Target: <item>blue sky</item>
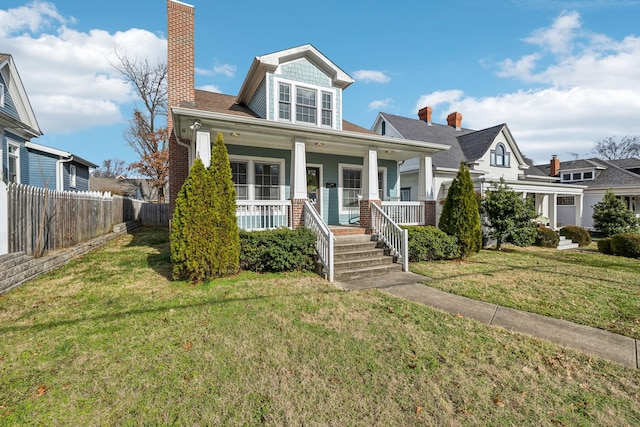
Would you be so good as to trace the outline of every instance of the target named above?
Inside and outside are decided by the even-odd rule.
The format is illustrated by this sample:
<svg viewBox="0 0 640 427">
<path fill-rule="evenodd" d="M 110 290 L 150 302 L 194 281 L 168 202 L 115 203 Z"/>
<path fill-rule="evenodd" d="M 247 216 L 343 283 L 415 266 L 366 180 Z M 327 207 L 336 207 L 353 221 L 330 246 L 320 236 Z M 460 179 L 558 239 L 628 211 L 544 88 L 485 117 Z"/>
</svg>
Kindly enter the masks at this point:
<svg viewBox="0 0 640 427">
<path fill-rule="evenodd" d="M 236 95 L 254 57 L 310 42 L 356 80 L 344 93 L 345 119 L 369 129 L 379 111 L 417 118 L 417 109 L 430 104 L 435 122 L 444 123 L 448 112 L 461 112 L 464 127 L 479 129 L 506 122 L 524 154 L 543 164 L 555 153 L 563 160 L 590 155 L 594 142 L 609 136 L 640 135 L 640 0 L 529 1 L 525 0 L 452 0 L 445 2 L 357 2 L 326 0 L 322 2 L 258 1 L 227 2 L 194 0 L 196 19 L 196 87 Z M 134 93 L 112 68 L 115 49 L 131 57 L 166 61 L 166 2 L 159 0 L 139 2 L 115 0 L 101 2 L 4 0 L 0 9 L 0 52 L 12 54 L 44 134 L 36 142 L 72 152 L 98 164 L 108 158 L 119 158 L 131 163 L 137 155 L 123 142 L 122 133 L 137 101 Z"/>
</svg>

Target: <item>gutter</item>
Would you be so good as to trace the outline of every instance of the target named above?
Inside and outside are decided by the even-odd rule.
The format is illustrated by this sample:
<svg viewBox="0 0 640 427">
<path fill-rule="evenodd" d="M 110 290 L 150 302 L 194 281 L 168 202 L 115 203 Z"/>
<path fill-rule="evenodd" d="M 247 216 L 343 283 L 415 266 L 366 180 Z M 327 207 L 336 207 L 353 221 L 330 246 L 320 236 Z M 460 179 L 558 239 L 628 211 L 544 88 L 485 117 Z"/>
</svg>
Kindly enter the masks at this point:
<svg viewBox="0 0 640 427">
<path fill-rule="evenodd" d="M 64 191 L 64 181 L 63 177 L 64 177 L 63 163 L 72 162 L 74 158 L 72 154 L 71 157 L 67 159 L 60 159 L 56 161 L 56 191 Z"/>
</svg>

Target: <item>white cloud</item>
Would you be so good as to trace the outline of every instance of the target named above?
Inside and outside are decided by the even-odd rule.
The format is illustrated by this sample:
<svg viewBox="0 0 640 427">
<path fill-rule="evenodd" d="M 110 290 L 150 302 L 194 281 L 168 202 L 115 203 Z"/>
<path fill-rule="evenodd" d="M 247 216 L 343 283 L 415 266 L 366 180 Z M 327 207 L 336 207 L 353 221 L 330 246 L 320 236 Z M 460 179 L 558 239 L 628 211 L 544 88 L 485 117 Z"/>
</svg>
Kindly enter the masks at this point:
<svg viewBox="0 0 640 427">
<path fill-rule="evenodd" d="M 133 59 L 146 59 L 153 63 L 166 61 L 166 41 L 145 30 L 135 29 L 113 33 L 96 29 L 86 32 L 81 32 L 68 27 L 75 19 L 62 17 L 52 3 L 34 2 L 15 9 L 0 10 L 0 44 L 4 52 L 12 54 L 41 128 L 45 134 L 58 133 L 68 133 L 96 126 L 106 126 L 126 120 L 122 111 L 127 105 L 136 100 L 137 94 L 121 77 L 111 64 L 117 64 L 116 51 Z"/>
<path fill-rule="evenodd" d="M 393 101 L 391 98 L 387 98 L 383 100 L 375 100 L 369 103 L 368 108 L 370 110 L 380 110 L 384 109 L 389 108 L 392 106 Z"/>
<path fill-rule="evenodd" d="M 212 85 L 201 85 L 203 86 L 198 86 L 197 89 L 217 93 L 222 93 L 218 86 Z"/>
<path fill-rule="evenodd" d="M 389 76 L 387 76 L 384 72 L 380 71 L 370 70 L 358 70 L 353 73 L 354 78 L 361 81 L 365 82 L 382 83 L 387 83 L 391 80 Z"/>
<path fill-rule="evenodd" d="M 595 34 L 583 29 L 580 17 L 576 12 L 562 12 L 549 27 L 535 30 L 525 41 L 537 47 L 537 51 L 515 59 L 508 59 L 499 64 L 498 76 L 536 84 L 535 88 L 481 98 L 472 97 L 455 90 L 434 92 L 420 97 L 417 107 L 442 105 L 436 116 L 443 117 L 453 110 L 463 114 L 463 127 L 478 129 L 506 122 L 523 152 L 538 162 L 547 162 L 552 154 L 558 154 L 562 160 L 570 157 L 568 153 L 574 152 L 582 155 L 590 152 L 595 142 L 608 136 L 634 134 L 639 132 L 637 117 L 640 110 L 640 79 L 636 76 L 640 65 L 640 38 L 631 35 L 618 42 L 602 34 Z"/>
<path fill-rule="evenodd" d="M 234 77 L 237 70 L 236 66 L 228 64 L 215 64 L 211 69 L 207 69 L 197 68 L 196 70 L 196 74 L 206 76 L 214 76 L 220 74 L 230 78 Z"/>
</svg>

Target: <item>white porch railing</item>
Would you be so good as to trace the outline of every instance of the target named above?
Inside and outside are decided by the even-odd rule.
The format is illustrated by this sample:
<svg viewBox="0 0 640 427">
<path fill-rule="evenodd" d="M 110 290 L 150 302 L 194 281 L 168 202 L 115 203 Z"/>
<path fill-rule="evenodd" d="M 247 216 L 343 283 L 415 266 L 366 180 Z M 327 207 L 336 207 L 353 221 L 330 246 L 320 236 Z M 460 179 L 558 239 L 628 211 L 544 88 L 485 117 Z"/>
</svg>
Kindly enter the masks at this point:
<svg viewBox="0 0 640 427">
<path fill-rule="evenodd" d="M 371 203 L 371 214 L 372 228 L 390 249 L 392 254 L 402 260 L 402 268 L 404 272 L 408 271 L 408 230 L 400 228 L 383 210 L 374 203 Z"/>
<path fill-rule="evenodd" d="M 381 208 L 387 215 L 391 219 L 397 224 L 408 225 L 425 225 L 424 204 L 425 203 L 417 201 L 383 201 Z"/>
<path fill-rule="evenodd" d="M 317 235 L 316 247 L 317 253 L 327 272 L 329 281 L 334 282 L 334 249 L 335 237 L 320 216 L 316 210 L 309 201 L 305 201 L 304 206 L 304 216 L 305 226 L 313 231 Z"/>
<path fill-rule="evenodd" d="M 248 231 L 274 229 L 285 227 L 290 227 L 291 209 L 291 200 L 264 200 L 256 201 L 236 200 L 237 207 L 236 212 L 239 228 Z"/>
</svg>

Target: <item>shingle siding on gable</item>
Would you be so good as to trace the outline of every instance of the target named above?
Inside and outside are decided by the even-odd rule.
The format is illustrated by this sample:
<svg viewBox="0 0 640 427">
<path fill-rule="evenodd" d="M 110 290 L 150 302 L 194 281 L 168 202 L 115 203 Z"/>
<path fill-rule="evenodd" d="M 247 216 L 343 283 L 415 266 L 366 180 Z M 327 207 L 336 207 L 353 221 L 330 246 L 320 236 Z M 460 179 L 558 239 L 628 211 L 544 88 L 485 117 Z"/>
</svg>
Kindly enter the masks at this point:
<svg viewBox="0 0 640 427">
<path fill-rule="evenodd" d="M 3 113 L 17 120 L 20 120 L 20 118 L 14 102 L 9 93 L 9 89 L 7 84 L 4 79 L 4 77 L 0 72 L 0 83 L 2 83 L 4 87 L 4 107 L 0 107 L 0 113 Z"/>
<path fill-rule="evenodd" d="M 280 75 L 284 78 L 298 82 L 310 84 L 323 87 L 332 88 L 332 79 L 319 69 L 306 58 L 303 58 L 292 62 L 284 64 L 280 67 Z"/>
<path fill-rule="evenodd" d="M 248 105 L 250 109 L 262 118 L 267 118 L 267 111 L 266 107 L 267 102 L 266 100 L 267 96 L 266 91 L 266 78 L 262 80 L 262 81 L 252 98 Z"/>
<path fill-rule="evenodd" d="M 29 158 L 29 185 L 56 190 L 56 162 L 59 158 L 51 154 L 38 151 L 27 150 Z"/>
</svg>

